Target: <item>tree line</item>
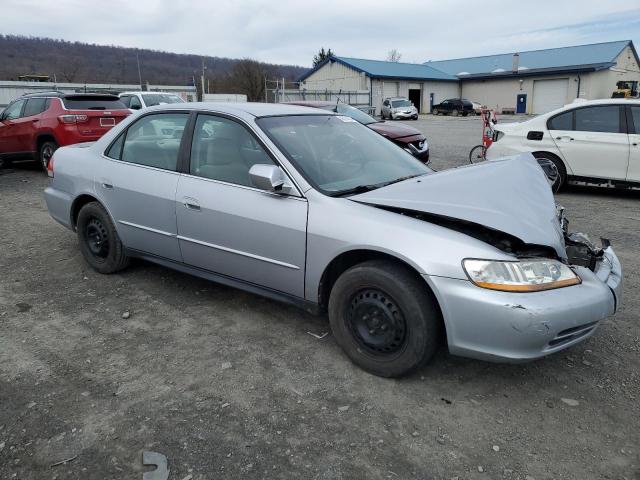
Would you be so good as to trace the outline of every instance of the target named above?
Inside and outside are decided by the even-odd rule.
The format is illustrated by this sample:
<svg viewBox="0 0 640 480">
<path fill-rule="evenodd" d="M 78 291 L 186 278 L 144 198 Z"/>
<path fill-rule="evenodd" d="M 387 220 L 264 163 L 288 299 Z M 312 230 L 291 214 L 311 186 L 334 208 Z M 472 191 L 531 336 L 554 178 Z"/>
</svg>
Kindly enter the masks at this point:
<svg viewBox="0 0 640 480">
<path fill-rule="evenodd" d="M 197 85 L 200 92 L 203 62 L 205 67 L 205 86 L 212 93 L 245 93 L 250 101 L 264 99 L 264 78 L 284 78 L 288 81 L 294 81 L 306 72 L 307 68 L 291 65 L 270 64 L 250 59 L 233 59 L 224 57 L 181 54 L 152 50 L 100 45 L 46 38 L 9 35 L 0 35 L 0 80 L 17 80 L 20 75 L 39 74 L 50 75 L 51 81 L 75 83 L 114 83 L 139 84 L 138 60 L 140 64 L 140 75 L 143 84 L 178 85 Z"/>
</svg>

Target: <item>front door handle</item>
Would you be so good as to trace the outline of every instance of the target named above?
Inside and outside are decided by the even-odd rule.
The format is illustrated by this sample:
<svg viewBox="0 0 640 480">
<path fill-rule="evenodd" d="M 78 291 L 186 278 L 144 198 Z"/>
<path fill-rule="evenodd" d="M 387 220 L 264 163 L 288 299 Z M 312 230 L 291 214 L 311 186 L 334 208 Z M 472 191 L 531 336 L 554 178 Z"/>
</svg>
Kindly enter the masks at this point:
<svg viewBox="0 0 640 480">
<path fill-rule="evenodd" d="M 111 183 L 103 182 L 101 184 L 102 188 L 107 189 L 113 189 L 113 185 Z"/>
<path fill-rule="evenodd" d="M 201 209 L 199 202 L 195 199 L 190 197 L 184 197 L 183 199 L 183 203 L 184 207 L 191 210 L 200 211 Z"/>
</svg>

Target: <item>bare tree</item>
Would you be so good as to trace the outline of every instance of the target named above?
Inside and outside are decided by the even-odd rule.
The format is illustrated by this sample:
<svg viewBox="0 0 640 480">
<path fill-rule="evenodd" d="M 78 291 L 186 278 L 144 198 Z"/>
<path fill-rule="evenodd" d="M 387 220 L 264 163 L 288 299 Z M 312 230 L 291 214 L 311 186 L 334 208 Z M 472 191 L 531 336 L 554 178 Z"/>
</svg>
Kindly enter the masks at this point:
<svg viewBox="0 0 640 480">
<path fill-rule="evenodd" d="M 73 58 L 67 60 L 62 66 L 62 74 L 66 82 L 72 83 L 76 81 L 76 77 L 81 67 L 82 60 L 78 58 Z"/>
<path fill-rule="evenodd" d="M 234 65 L 230 75 L 230 79 L 234 88 L 247 95 L 249 101 L 260 101 L 264 96 L 264 79 L 267 74 L 265 65 L 255 60 L 249 59 L 243 59 Z"/>
<path fill-rule="evenodd" d="M 386 60 L 390 62 L 396 62 L 396 63 L 400 61 L 402 57 L 402 55 L 398 50 L 394 48 L 388 52 Z"/>
</svg>

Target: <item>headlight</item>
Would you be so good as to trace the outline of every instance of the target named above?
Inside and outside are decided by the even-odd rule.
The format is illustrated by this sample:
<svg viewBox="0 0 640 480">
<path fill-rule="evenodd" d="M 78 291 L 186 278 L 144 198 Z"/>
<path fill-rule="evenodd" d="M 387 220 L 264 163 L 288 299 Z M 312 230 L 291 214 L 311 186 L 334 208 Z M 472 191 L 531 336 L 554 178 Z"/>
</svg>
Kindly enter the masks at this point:
<svg viewBox="0 0 640 480">
<path fill-rule="evenodd" d="M 472 282 L 480 287 L 489 289 L 513 292 L 533 292 L 564 287 L 581 283 L 580 278 L 567 266 L 558 261 L 549 259 L 539 260 L 535 259 L 518 261 L 500 261 L 469 259 L 464 259 L 463 267 Z"/>
</svg>

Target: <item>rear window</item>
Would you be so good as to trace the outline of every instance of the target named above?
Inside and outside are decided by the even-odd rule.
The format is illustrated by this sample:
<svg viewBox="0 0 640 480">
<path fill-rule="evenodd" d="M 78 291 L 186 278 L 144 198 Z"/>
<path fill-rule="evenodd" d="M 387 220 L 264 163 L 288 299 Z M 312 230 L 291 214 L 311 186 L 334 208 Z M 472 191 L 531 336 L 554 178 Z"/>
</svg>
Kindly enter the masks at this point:
<svg viewBox="0 0 640 480">
<path fill-rule="evenodd" d="M 62 99 L 66 109 L 73 110 L 107 110 L 126 109 L 126 107 L 122 101 L 117 97 L 113 96 L 70 96 Z"/>
<path fill-rule="evenodd" d="M 551 118 L 548 122 L 548 130 L 561 130 L 568 131 L 573 130 L 573 111 L 569 111 L 558 115 Z"/>
</svg>

